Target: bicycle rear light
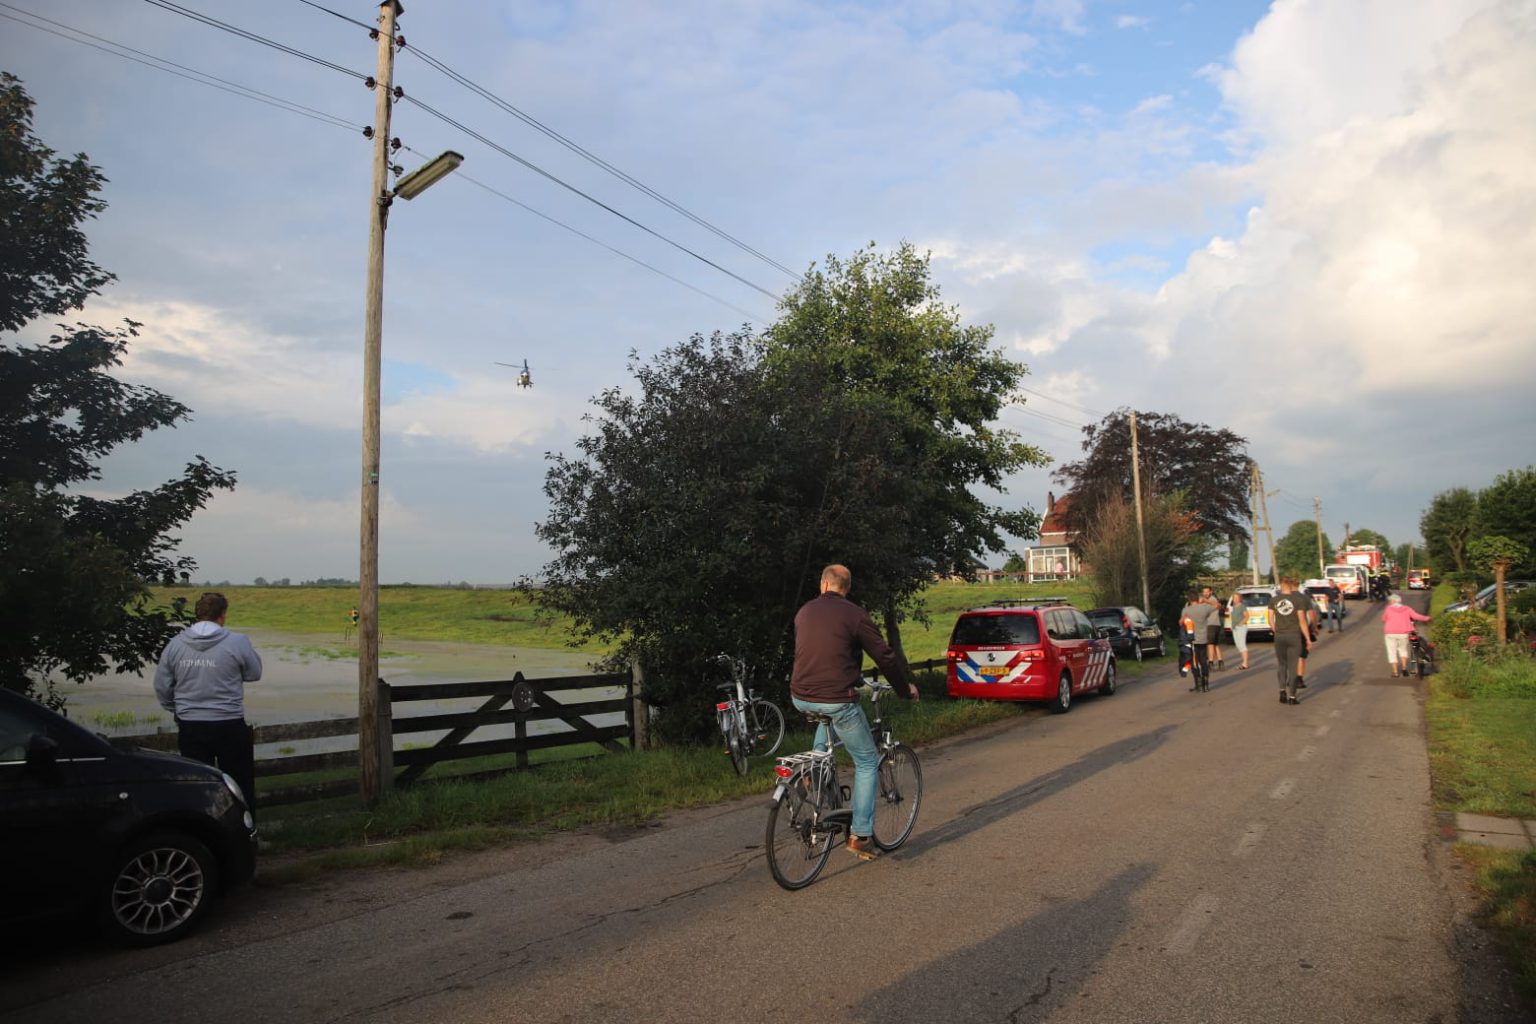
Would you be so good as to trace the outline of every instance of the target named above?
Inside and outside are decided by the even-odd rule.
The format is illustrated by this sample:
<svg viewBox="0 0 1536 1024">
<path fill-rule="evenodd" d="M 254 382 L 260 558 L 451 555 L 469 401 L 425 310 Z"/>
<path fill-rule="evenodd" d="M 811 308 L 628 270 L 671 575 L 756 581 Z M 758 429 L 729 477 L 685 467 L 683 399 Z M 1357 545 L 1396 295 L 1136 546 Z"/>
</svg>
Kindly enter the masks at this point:
<svg viewBox="0 0 1536 1024">
<path fill-rule="evenodd" d="M 721 702 L 716 704 L 716 709 L 722 711 L 729 710 L 731 706 L 731 702 Z"/>
<path fill-rule="evenodd" d="M 779 765 L 775 767 L 775 773 L 778 777 L 786 779 L 790 778 L 793 774 L 793 770 L 790 768 L 783 765 Z"/>
</svg>

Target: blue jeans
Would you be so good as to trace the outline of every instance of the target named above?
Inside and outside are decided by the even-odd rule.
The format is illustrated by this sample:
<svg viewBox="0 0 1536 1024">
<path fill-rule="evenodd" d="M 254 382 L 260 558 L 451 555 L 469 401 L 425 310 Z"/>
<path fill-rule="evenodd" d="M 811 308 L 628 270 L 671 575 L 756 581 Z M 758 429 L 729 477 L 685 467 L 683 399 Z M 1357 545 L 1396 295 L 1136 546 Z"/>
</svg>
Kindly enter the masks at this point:
<svg viewBox="0 0 1536 1024">
<path fill-rule="evenodd" d="M 793 698 L 794 707 L 806 713 L 824 715 L 830 718 L 834 729 L 854 762 L 855 770 L 852 792 L 852 831 L 855 836 L 868 839 L 873 833 L 874 811 L 880 754 L 861 706 L 856 702 L 843 704 L 817 703 Z M 829 749 L 826 725 L 820 724 L 817 729 L 814 745 L 817 750 Z"/>
</svg>

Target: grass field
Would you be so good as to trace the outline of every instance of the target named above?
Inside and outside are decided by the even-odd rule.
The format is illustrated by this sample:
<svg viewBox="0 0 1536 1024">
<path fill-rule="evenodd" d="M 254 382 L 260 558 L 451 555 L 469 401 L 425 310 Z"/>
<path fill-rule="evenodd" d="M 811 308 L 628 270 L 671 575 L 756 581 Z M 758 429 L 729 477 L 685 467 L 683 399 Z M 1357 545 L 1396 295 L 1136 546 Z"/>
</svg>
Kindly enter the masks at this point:
<svg viewBox="0 0 1536 1024">
<path fill-rule="evenodd" d="M 380 629 L 383 640 L 426 640 L 556 649 L 569 647 L 569 620 L 542 612 L 527 596 L 517 591 L 404 586 L 380 589 Z M 232 629 L 257 628 L 336 639 L 342 636 L 357 598 L 355 589 L 338 587 L 268 587 L 238 586 L 222 588 L 230 603 L 228 623 Z M 928 626 L 909 621 L 903 628 L 904 645 L 911 660 L 920 661 L 942 656 L 956 615 L 963 609 L 997 600 L 1065 596 L 1080 607 L 1087 607 L 1087 585 L 1076 581 L 1043 585 L 1008 583 L 971 584 L 942 580 L 921 595 L 932 621 Z M 166 604 L 178 596 L 194 602 L 204 589 L 199 587 L 155 588 L 156 599 Z"/>
</svg>

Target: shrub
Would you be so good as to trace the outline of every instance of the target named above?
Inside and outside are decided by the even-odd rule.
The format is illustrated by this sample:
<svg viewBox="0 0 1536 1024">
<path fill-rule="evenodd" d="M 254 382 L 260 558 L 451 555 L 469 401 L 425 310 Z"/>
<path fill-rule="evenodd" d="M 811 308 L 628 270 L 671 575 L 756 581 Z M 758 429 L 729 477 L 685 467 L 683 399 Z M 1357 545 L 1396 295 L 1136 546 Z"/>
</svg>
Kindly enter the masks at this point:
<svg viewBox="0 0 1536 1024">
<path fill-rule="evenodd" d="M 1443 652 L 1459 652 L 1467 649 L 1469 638 L 1478 637 L 1491 644 L 1496 632 L 1494 617 L 1484 612 L 1468 610 L 1464 612 L 1444 614 L 1437 617 L 1431 627 L 1431 639 Z"/>
<path fill-rule="evenodd" d="M 1450 656 L 1443 665 L 1443 684 L 1449 692 L 1458 698 L 1485 697 L 1536 700 L 1536 661 L 1515 647 L 1500 648 L 1491 642 L 1481 646 L 1476 658 L 1462 654 Z"/>
</svg>

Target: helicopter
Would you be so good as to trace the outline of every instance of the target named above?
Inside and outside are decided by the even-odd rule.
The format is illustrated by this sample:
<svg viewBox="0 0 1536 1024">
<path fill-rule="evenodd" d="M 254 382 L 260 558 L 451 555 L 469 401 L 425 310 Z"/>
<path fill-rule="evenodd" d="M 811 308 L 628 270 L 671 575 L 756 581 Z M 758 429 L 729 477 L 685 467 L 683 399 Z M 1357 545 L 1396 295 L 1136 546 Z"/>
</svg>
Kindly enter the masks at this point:
<svg viewBox="0 0 1536 1024">
<path fill-rule="evenodd" d="M 531 376 L 527 360 L 525 359 L 517 376 L 516 381 L 516 386 L 523 388 L 531 387 L 532 383 Z M 496 365 L 517 369 L 515 364 L 506 363 L 497 361 Z"/>
</svg>

